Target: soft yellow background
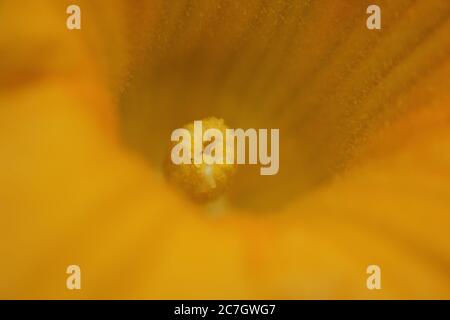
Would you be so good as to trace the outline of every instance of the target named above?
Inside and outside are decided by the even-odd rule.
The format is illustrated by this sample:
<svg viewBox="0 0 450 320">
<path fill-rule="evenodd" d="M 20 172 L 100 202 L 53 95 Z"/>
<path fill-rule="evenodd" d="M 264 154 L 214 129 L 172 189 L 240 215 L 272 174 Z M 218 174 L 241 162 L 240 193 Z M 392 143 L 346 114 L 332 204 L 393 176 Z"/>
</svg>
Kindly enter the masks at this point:
<svg viewBox="0 0 450 320">
<path fill-rule="evenodd" d="M 67 1 L 49 0 L 2 0 L 0 6 L 0 298 L 36 298 L 450 298 L 450 2 L 446 0 L 339 1 L 329 0 L 312 1 L 114 0 Z M 261 178 L 253 168 L 243 168 L 219 209 L 192 203 L 164 180 L 159 167 L 172 129 L 206 116 L 222 116 L 231 127 L 280 128 L 281 143 L 280 175 Z M 368 31 L 365 26 L 367 5 L 373 2 L 382 6 L 382 31 Z M 82 6 L 82 31 L 68 31 L 65 26 L 67 4 Z M 366 287 L 366 266 L 377 263 L 382 269 L 382 291 L 369 291 Z M 82 291 L 70 291 L 65 288 L 67 265 L 79 264 L 82 271 Z"/>
</svg>

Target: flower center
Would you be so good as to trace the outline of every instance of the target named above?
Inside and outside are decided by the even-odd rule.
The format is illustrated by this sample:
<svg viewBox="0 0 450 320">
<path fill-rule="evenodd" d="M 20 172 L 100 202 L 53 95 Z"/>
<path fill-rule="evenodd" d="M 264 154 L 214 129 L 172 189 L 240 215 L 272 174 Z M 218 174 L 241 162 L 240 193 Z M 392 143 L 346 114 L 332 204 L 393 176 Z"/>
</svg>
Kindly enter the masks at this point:
<svg viewBox="0 0 450 320">
<path fill-rule="evenodd" d="M 168 151 L 168 156 L 165 161 L 165 173 L 168 180 L 174 185 L 180 188 L 192 198 L 201 202 L 208 202 L 216 199 L 223 195 L 228 188 L 230 181 L 236 170 L 235 164 L 217 163 L 212 163 L 208 161 L 203 161 L 199 163 L 192 162 L 188 163 L 174 164 L 171 160 L 171 153 L 176 142 L 172 142 L 171 147 Z M 190 150 L 191 157 L 194 158 L 196 151 L 204 159 L 214 156 L 211 146 L 215 141 L 204 142 L 202 150 L 195 150 L 193 141 L 189 141 Z M 220 130 L 224 135 L 227 128 L 222 119 L 211 117 L 202 120 L 204 129 L 215 129 Z M 194 137 L 194 124 L 193 122 L 182 127 L 189 131 L 192 137 Z"/>
</svg>

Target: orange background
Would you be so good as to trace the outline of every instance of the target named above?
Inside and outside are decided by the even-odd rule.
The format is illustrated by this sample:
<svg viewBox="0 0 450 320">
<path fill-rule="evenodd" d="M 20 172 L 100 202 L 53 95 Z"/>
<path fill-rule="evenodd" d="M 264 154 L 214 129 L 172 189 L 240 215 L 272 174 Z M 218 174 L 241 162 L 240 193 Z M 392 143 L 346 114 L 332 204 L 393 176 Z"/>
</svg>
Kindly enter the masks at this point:
<svg viewBox="0 0 450 320">
<path fill-rule="evenodd" d="M 3 0 L 0 4 L 0 295 L 4 299 L 174 298 L 265 298 L 269 299 L 352 298 L 450 298 L 450 2 L 446 0 L 344 1 L 304 1 L 122 0 L 60 1 Z M 161 162 L 172 130 L 194 120 L 212 116 L 222 117 L 231 127 L 280 128 L 280 173 L 273 177 L 258 176 L 259 168 L 242 168 L 218 208 L 189 201 L 176 187 L 168 184 L 161 173 Z M 366 7 L 374 2 L 382 7 L 382 30 L 370 32 L 366 27 Z M 66 268 L 73 263 L 82 267 L 82 291 L 66 290 Z M 82 9 L 82 30 L 66 30 L 66 6 L 77 3 Z M 382 267 L 382 290 L 366 289 L 366 267 L 372 263 Z"/>
</svg>

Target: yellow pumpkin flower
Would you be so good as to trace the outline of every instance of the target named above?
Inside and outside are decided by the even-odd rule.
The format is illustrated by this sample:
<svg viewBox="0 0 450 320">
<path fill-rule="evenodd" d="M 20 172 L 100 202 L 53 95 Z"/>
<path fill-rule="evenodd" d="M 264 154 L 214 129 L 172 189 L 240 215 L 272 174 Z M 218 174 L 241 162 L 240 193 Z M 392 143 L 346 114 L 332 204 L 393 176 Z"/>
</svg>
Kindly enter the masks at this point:
<svg viewBox="0 0 450 320">
<path fill-rule="evenodd" d="M 382 30 L 368 30 L 366 9 L 372 1 L 338 1 L 250 0 L 246 1 L 76 0 L 82 11 L 82 30 L 66 29 L 67 7 L 72 1 L 46 0 L 2 0 L 0 4 L 0 298 L 30 298 L 87 299 L 92 298 L 185 299 L 230 298 L 234 299 L 385 298 L 450 298 L 450 2 L 446 0 L 414 1 L 410 0 L 376 1 L 382 10 Z M 204 203 L 187 198 L 179 184 L 167 181 L 164 171 L 171 131 L 194 121 L 212 117 L 220 118 L 231 128 L 280 128 L 280 172 L 275 176 L 260 176 L 256 166 L 239 166 L 220 200 Z M 66 289 L 66 269 L 70 264 L 81 267 L 81 290 Z M 368 265 L 381 266 L 381 290 L 369 290 L 366 285 Z"/>
</svg>

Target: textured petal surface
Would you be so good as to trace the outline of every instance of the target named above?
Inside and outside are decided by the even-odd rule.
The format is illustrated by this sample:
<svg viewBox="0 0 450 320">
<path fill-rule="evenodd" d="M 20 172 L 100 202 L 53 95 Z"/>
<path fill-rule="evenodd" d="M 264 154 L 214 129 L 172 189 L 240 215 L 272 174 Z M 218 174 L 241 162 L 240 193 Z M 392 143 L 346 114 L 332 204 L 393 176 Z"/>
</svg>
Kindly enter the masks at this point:
<svg viewBox="0 0 450 320">
<path fill-rule="evenodd" d="M 80 1 L 83 22 L 81 31 L 68 31 L 65 27 L 67 1 L 4 0 L 0 2 L 0 253 L 0 298 L 450 298 L 450 2 L 446 0 L 415 1 L 411 0 L 381 1 L 383 29 L 370 32 L 365 26 L 367 1 L 260 1 L 130 1 L 110 0 Z M 280 128 L 280 174 L 272 177 L 259 177 L 259 168 L 241 168 L 217 214 L 211 214 L 211 207 L 195 204 L 166 182 L 161 172 L 171 130 L 194 120 L 212 116 L 223 118 L 231 127 Z M 82 291 L 66 290 L 66 267 L 74 263 L 82 268 Z M 382 267 L 382 290 L 368 291 L 366 268 L 371 263 Z"/>
</svg>

